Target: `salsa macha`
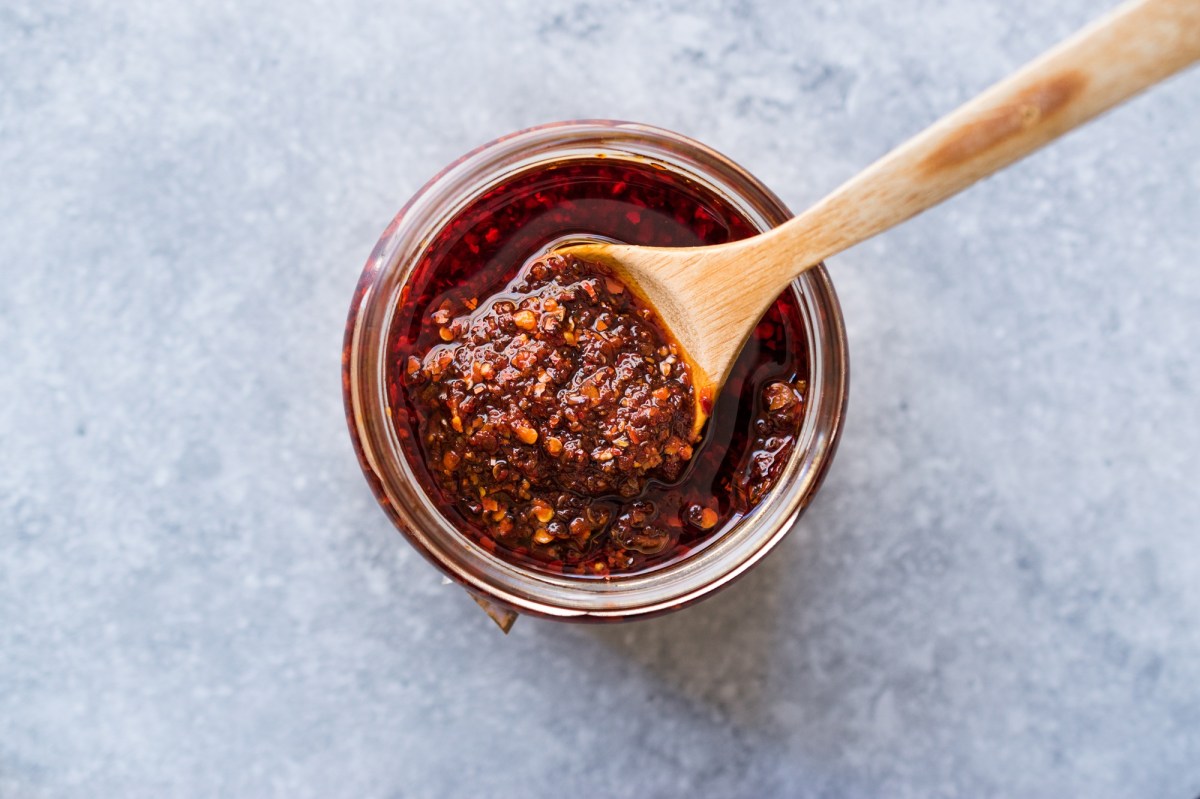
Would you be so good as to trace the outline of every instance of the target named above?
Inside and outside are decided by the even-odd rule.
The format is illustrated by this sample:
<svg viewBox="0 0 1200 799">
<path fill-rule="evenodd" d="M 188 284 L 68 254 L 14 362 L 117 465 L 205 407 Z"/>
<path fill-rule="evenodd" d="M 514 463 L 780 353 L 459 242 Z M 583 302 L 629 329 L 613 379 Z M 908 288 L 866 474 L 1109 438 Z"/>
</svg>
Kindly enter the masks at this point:
<svg viewBox="0 0 1200 799">
<path fill-rule="evenodd" d="M 459 530 L 499 557 L 552 572 L 602 577 L 635 572 L 673 561 L 715 537 L 755 507 L 774 485 L 790 455 L 802 424 L 808 375 L 804 334 L 796 301 L 788 291 L 768 311 L 737 363 L 701 437 L 694 436 L 695 402 L 690 373 L 680 350 L 655 315 L 625 285 L 593 264 L 547 250 L 557 241 L 585 235 L 647 245 L 690 246 L 721 243 L 757 233 L 748 221 L 707 187 L 642 162 L 586 159 L 523 172 L 466 204 L 429 245 L 405 287 L 393 319 L 387 380 L 389 408 L 409 463 L 423 487 Z"/>
</svg>

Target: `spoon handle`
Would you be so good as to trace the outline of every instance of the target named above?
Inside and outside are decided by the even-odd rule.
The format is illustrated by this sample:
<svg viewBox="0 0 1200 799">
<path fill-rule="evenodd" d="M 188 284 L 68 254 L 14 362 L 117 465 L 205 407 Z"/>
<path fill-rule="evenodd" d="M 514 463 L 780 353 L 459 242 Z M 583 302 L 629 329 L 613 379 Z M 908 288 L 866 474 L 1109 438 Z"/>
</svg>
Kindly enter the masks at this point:
<svg viewBox="0 0 1200 799">
<path fill-rule="evenodd" d="M 780 249 L 772 249 L 781 278 L 790 279 L 811 265 L 890 228 L 931 207 L 1200 59 L 1200 0 L 1136 0 L 1123 5 L 1001 81 L 878 160 L 807 211 L 763 237 L 763 247 L 785 248 L 791 257 L 779 258 Z"/>
</svg>

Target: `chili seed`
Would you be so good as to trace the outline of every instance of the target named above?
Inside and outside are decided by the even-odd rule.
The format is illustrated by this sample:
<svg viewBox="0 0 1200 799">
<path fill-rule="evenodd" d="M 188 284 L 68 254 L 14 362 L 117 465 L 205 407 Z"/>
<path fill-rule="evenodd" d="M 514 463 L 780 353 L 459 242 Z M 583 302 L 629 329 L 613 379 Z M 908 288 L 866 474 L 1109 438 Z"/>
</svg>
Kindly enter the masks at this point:
<svg viewBox="0 0 1200 799">
<path fill-rule="evenodd" d="M 522 310 L 515 313 L 512 318 L 514 323 L 519 327 L 525 330 L 532 330 L 536 327 L 537 321 L 536 317 L 533 312 L 526 310 Z"/>
<path fill-rule="evenodd" d="M 542 502 L 535 502 L 533 506 L 533 513 L 536 519 L 543 524 L 548 523 L 554 518 L 555 512 L 553 508 Z"/>
</svg>

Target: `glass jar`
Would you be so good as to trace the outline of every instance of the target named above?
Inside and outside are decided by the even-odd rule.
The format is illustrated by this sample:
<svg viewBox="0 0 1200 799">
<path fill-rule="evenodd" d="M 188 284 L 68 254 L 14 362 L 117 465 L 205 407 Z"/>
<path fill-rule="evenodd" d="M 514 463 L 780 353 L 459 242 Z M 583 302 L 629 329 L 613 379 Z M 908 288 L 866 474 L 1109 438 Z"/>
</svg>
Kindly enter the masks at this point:
<svg viewBox="0 0 1200 799">
<path fill-rule="evenodd" d="M 824 265 L 809 270 L 790 285 L 801 309 L 808 347 L 809 380 L 804 419 L 795 448 L 775 487 L 753 510 L 715 540 L 674 563 L 649 572 L 594 580 L 530 569 L 498 558 L 455 529 L 415 479 L 389 415 L 385 382 L 390 324 L 405 283 L 430 240 L 473 198 L 522 171 L 577 159 L 609 158 L 648 162 L 700 183 L 720 196 L 762 232 L 791 217 L 782 202 L 747 171 L 705 146 L 674 133 L 645 125 L 608 121 L 583 121 L 551 124 L 515 133 L 486 145 L 457 160 L 424 186 L 394 218 L 369 257 L 351 304 L 343 353 L 343 389 L 349 428 L 364 473 L 382 507 L 410 543 L 451 578 L 463 585 L 505 631 L 520 613 L 567 621 L 613 621 L 643 618 L 679 609 L 725 586 L 751 568 L 785 536 L 817 491 L 834 455 L 847 400 L 848 370 L 845 335 L 840 307 Z"/>
</svg>

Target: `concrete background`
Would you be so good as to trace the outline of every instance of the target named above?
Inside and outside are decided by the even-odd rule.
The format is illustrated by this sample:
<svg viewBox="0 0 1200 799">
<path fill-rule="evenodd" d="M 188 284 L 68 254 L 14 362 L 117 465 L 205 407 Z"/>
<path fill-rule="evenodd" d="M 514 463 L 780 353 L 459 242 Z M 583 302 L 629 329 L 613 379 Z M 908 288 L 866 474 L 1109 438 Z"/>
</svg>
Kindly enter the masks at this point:
<svg viewBox="0 0 1200 799">
<path fill-rule="evenodd" d="M 824 490 L 794 534 L 756 572 L 724 594 L 670 619 L 598 630 L 522 619 L 508 638 L 395 535 L 361 479 L 343 423 L 338 368 L 344 312 L 363 261 L 394 212 L 434 171 L 469 148 L 517 128 L 562 118 L 617 117 L 655 123 L 697 137 L 744 163 L 797 208 L 1100 12 L 1097 3 L 1023 0 L 774 2 L 196 2 L 8 0 L 0 12 L 0 797 L 40 797 L 1194 797 L 1200 794 L 1200 269 L 1200 73 L 1185 75 L 917 221 L 830 261 L 847 313 L 854 369 L 846 437 Z"/>
</svg>

